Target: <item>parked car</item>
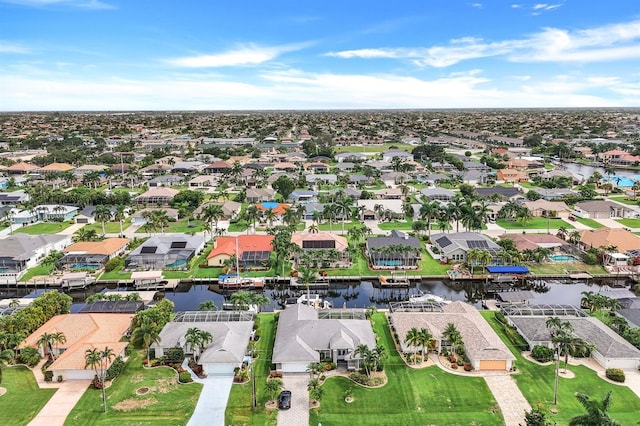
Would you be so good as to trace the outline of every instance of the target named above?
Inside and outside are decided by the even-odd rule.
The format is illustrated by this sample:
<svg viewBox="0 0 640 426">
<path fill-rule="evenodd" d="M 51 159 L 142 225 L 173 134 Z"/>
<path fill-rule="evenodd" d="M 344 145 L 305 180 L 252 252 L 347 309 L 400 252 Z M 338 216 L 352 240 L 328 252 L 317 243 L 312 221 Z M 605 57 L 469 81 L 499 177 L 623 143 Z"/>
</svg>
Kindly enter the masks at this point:
<svg viewBox="0 0 640 426">
<path fill-rule="evenodd" d="M 568 219 L 572 221 L 576 221 L 576 218 L 573 216 L 569 216 Z"/>
<path fill-rule="evenodd" d="M 280 393 L 278 401 L 278 408 L 281 409 L 289 409 L 291 406 L 291 401 L 292 395 L 291 391 L 285 390 L 284 390 Z"/>
</svg>

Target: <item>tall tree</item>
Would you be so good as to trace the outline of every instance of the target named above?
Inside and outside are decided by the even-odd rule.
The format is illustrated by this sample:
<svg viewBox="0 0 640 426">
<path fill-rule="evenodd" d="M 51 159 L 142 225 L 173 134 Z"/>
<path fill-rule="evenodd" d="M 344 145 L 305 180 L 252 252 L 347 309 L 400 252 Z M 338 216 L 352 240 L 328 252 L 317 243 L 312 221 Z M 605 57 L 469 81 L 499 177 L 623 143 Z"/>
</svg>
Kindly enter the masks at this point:
<svg viewBox="0 0 640 426">
<path fill-rule="evenodd" d="M 612 392 L 610 391 L 600 400 L 596 400 L 592 399 L 587 395 L 580 393 L 575 395 L 582 406 L 586 409 L 587 413 L 573 417 L 568 424 L 571 426 L 618 426 L 622 424 L 617 421 L 610 418 L 607 412 L 610 409 L 612 401 Z"/>
</svg>

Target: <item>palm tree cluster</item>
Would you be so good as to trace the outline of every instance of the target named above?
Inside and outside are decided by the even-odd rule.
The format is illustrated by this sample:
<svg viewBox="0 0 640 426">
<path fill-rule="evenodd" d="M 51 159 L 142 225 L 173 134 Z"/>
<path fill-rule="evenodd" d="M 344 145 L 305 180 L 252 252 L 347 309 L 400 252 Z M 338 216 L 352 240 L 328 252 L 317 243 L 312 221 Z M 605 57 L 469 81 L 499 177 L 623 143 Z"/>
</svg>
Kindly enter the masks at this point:
<svg viewBox="0 0 640 426">
<path fill-rule="evenodd" d="M 213 337 L 211 333 L 207 331 L 202 330 L 196 327 L 192 327 L 187 330 L 185 337 L 185 342 L 189 351 L 194 354 L 194 361 L 198 362 L 198 359 L 201 355 L 207 345 L 213 341 Z"/>
<path fill-rule="evenodd" d="M 565 356 L 564 362 L 565 364 L 564 369 L 566 374 L 569 355 L 576 354 L 584 355 L 590 352 L 593 348 L 593 346 L 587 343 L 581 338 L 578 337 L 573 334 L 573 327 L 571 323 L 567 321 L 561 321 L 559 317 L 551 317 L 546 320 L 546 327 L 551 330 L 551 341 L 554 345 L 558 356 Z"/>
<path fill-rule="evenodd" d="M 541 263 L 550 256 L 553 252 L 551 249 L 543 247 L 538 247 L 534 249 L 526 249 L 522 250 L 523 260 L 533 262 Z"/>
<path fill-rule="evenodd" d="M 475 248 L 473 248 L 468 250 L 466 255 L 467 259 L 467 263 L 473 276 L 475 266 L 480 266 L 483 268 L 488 265 L 491 261 L 493 257 L 491 253 L 487 250 L 482 250 Z"/>
<path fill-rule="evenodd" d="M 430 238 L 433 220 L 437 220 L 437 226 L 441 231 L 449 230 L 449 224 L 453 221 L 455 225 L 456 232 L 459 232 L 461 223 L 466 231 L 480 231 L 489 220 L 490 208 L 485 200 L 476 201 L 471 197 L 466 197 L 458 193 L 452 199 L 450 203 L 444 206 L 436 201 L 423 200 L 420 206 L 419 215 Z M 424 229 L 419 229 L 416 231 L 421 231 Z M 422 228 L 421 224 L 418 228 Z"/>
<path fill-rule="evenodd" d="M 620 308 L 621 306 L 618 300 L 605 295 L 600 293 L 595 293 L 592 291 L 583 291 L 581 301 L 580 303 L 582 308 L 587 309 L 592 313 L 601 310 L 601 313 L 603 313 L 605 309 L 609 309 L 610 311 L 614 311 Z"/>
<path fill-rule="evenodd" d="M 231 294 L 230 299 L 234 307 L 238 310 L 243 310 L 253 305 L 257 306 L 259 310 L 263 306 L 268 305 L 271 301 L 268 297 L 263 294 L 241 290 L 235 292 Z"/>
<path fill-rule="evenodd" d="M 416 355 L 418 346 L 421 348 L 421 358 L 424 362 L 425 354 L 427 349 L 431 350 L 435 348 L 436 342 L 432 334 L 428 330 L 424 328 L 420 329 L 414 327 L 407 331 L 405 338 L 405 343 L 413 348 L 413 357 L 414 364 L 417 364 L 417 357 Z"/>
<path fill-rule="evenodd" d="M 49 354 L 54 361 L 57 356 L 58 349 L 58 345 L 66 343 L 66 336 L 62 332 L 48 333 L 44 332 L 40 337 L 37 342 L 38 345 L 43 347 L 44 352 Z M 54 352 L 54 345 L 56 350 Z"/>
<path fill-rule="evenodd" d="M 107 371 L 111 361 L 115 358 L 116 355 L 111 348 L 105 346 L 104 350 L 100 351 L 96 349 L 87 349 L 85 353 L 85 367 L 92 367 L 95 372 L 94 387 L 100 387 L 102 391 L 103 407 L 104 412 L 107 412 L 106 401 L 105 383 Z"/>
<path fill-rule="evenodd" d="M 218 229 L 218 221 L 224 217 L 224 212 L 221 205 L 217 204 L 207 204 L 202 210 L 199 216 L 200 220 L 208 224 L 208 228 L 212 239 L 215 234 L 215 230 Z"/>
<path fill-rule="evenodd" d="M 500 209 L 498 213 L 498 217 L 504 219 L 512 221 L 519 221 L 525 224 L 533 218 L 531 211 L 528 208 L 513 201 L 509 201 Z"/>
<path fill-rule="evenodd" d="M 446 339 L 450 346 L 453 357 L 463 346 L 462 336 L 454 323 L 448 323 L 442 333 L 442 337 Z"/>
<path fill-rule="evenodd" d="M 364 370 L 366 375 L 369 377 L 372 371 L 378 371 L 382 369 L 384 360 L 386 358 L 385 349 L 382 345 L 377 345 L 372 349 L 365 344 L 359 344 L 354 351 L 354 355 L 360 356 L 360 367 Z"/>
<path fill-rule="evenodd" d="M 586 409 L 587 413 L 573 417 L 569 422 L 569 426 L 590 426 L 594 425 L 601 426 L 617 426 L 622 425 L 617 420 L 611 419 L 607 413 L 611 406 L 612 402 L 612 392 L 608 391 L 601 400 L 597 400 L 591 399 L 587 394 L 578 393 L 575 395 L 582 406 Z"/>
<path fill-rule="evenodd" d="M 14 361 L 13 360 L 15 355 L 13 350 L 9 349 L 4 349 L 0 350 L 0 385 L 2 382 L 3 374 L 3 370 L 9 363 Z"/>
<path fill-rule="evenodd" d="M 403 244 L 395 244 L 393 245 L 387 245 L 379 247 L 374 247 L 369 249 L 369 256 L 374 267 L 391 267 L 412 268 L 416 268 L 417 264 L 420 259 L 420 251 L 413 247 Z M 396 264 L 399 260 L 400 264 Z"/>
<path fill-rule="evenodd" d="M 145 231 L 154 233 L 160 230 L 163 235 L 164 233 L 164 229 L 168 226 L 169 222 L 169 218 L 167 215 L 167 211 L 162 209 L 154 209 L 152 210 L 147 210 L 142 213 L 142 217 L 146 220 L 145 224 L 142 227 Z"/>
</svg>

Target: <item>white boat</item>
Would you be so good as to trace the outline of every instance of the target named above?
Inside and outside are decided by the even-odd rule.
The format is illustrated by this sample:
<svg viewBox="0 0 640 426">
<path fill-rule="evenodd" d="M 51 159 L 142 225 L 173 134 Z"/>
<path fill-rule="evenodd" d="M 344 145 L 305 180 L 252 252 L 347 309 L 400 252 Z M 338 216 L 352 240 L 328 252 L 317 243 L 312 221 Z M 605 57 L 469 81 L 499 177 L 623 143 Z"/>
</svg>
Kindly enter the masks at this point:
<svg viewBox="0 0 640 426">
<path fill-rule="evenodd" d="M 259 289 L 263 288 L 265 284 L 265 278 L 246 277 L 240 276 L 240 271 L 238 253 L 238 239 L 236 236 L 236 248 L 235 252 L 236 260 L 236 272 L 231 274 L 223 275 L 219 276 L 219 287 L 222 289 Z"/>
<path fill-rule="evenodd" d="M 439 303 L 443 303 L 447 304 L 452 302 L 447 300 L 440 296 L 435 295 L 430 293 L 421 292 L 420 294 L 414 295 L 409 295 L 409 303 L 421 303 L 426 302 Z"/>
<path fill-rule="evenodd" d="M 318 294 L 303 294 L 302 296 L 298 297 L 297 302 L 299 304 L 305 304 L 317 308 L 330 309 L 332 306 L 331 302 L 323 300 Z"/>
</svg>

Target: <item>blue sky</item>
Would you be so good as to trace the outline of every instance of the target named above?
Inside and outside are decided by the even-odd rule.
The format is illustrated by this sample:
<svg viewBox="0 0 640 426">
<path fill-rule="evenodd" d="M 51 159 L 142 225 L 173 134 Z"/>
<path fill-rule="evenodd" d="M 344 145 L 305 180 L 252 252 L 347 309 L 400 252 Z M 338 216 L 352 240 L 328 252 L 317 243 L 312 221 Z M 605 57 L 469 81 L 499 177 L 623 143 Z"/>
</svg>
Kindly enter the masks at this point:
<svg viewBox="0 0 640 426">
<path fill-rule="evenodd" d="M 279 1 L 53 0 L 0 0 L 0 111 L 47 110 L 169 110 L 403 108 L 566 107 L 640 106 L 640 4 L 634 0 L 569 0 L 548 2 L 428 0 L 375 2 L 370 0 Z"/>
</svg>

